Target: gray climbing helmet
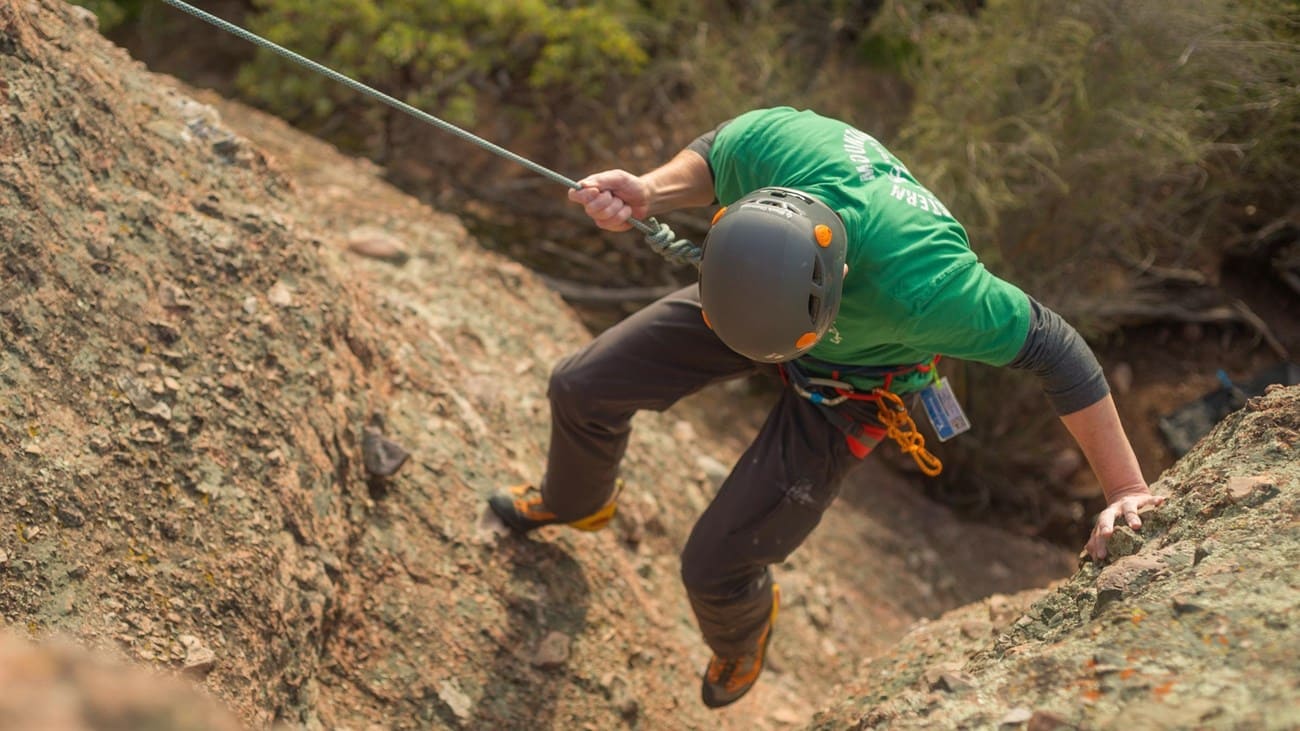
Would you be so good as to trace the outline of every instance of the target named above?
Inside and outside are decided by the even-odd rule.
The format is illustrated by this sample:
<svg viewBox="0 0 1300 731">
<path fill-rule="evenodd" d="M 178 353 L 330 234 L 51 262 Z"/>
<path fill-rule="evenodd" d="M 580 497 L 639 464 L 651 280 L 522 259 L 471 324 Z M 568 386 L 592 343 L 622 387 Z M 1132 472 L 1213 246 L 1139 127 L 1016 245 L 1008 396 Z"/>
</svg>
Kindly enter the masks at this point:
<svg viewBox="0 0 1300 731">
<path fill-rule="evenodd" d="M 705 321 L 729 348 L 755 361 L 778 362 L 794 359 L 812 348 L 828 330 L 839 311 L 847 238 L 842 221 L 832 209 L 804 193 L 787 188 L 771 187 L 759 189 L 717 212 L 705 242 L 700 266 L 700 291 Z"/>
</svg>

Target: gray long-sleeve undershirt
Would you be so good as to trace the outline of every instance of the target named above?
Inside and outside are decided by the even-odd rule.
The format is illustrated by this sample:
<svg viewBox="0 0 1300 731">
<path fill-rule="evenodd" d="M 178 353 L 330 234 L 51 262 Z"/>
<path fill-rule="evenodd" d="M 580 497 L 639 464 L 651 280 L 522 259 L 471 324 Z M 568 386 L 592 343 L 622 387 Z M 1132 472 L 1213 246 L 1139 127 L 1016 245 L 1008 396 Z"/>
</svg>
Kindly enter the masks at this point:
<svg viewBox="0 0 1300 731">
<path fill-rule="evenodd" d="M 733 120 L 728 119 L 720 124 L 712 130 L 700 135 L 687 145 L 686 149 L 693 151 L 700 155 L 705 161 L 709 168 L 711 177 L 714 173 L 710 156 L 710 152 L 715 139 L 720 130 Z"/>
<path fill-rule="evenodd" d="M 1030 371 L 1039 378 L 1044 391 L 1057 414 L 1062 415 L 1072 413 L 1095 403 L 1109 394 L 1109 388 L 1100 365 L 1093 352 L 1075 329 L 1056 313 L 1030 297 L 1031 319 L 1028 335 L 1020 351 L 1007 367 Z"/>
</svg>

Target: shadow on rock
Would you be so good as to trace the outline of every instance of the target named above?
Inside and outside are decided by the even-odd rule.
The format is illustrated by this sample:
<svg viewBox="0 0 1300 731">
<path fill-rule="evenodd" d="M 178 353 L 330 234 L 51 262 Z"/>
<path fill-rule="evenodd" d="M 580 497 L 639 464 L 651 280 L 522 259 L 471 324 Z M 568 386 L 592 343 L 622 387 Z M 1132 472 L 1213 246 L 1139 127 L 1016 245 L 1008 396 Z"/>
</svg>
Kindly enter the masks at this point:
<svg viewBox="0 0 1300 731">
<path fill-rule="evenodd" d="M 555 709 L 558 695 L 584 681 L 569 669 L 572 642 L 585 630 L 590 595 L 589 584 L 581 566 L 561 548 L 549 543 L 517 538 L 507 538 L 496 548 L 502 564 L 509 567 L 511 577 L 503 598 L 508 614 L 507 626 L 482 630 L 495 641 L 497 648 L 487 675 L 488 681 L 480 700 L 469 718 L 462 718 L 462 729 L 547 729 L 556 727 Z"/>
</svg>

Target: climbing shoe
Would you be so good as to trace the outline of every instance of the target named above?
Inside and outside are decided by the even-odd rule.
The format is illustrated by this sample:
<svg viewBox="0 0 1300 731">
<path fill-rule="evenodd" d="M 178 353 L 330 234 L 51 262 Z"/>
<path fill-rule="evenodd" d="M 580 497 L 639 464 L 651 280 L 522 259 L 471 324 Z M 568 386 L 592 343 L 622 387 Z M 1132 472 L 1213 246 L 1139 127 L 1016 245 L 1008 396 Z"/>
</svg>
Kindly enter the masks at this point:
<svg viewBox="0 0 1300 731">
<path fill-rule="evenodd" d="M 702 701 L 710 708 L 720 708 L 736 701 L 746 694 L 755 684 L 763 669 L 766 651 L 778 611 L 780 593 L 778 585 L 772 584 L 772 606 L 769 618 L 759 638 L 757 648 L 754 653 L 732 658 L 712 657 L 702 679 Z"/>
<path fill-rule="evenodd" d="M 526 484 L 513 487 L 506 493 L 497 493 L 489 498 L 489 505 L 493 512 L 509 527 L 517 532 L 524 533 L 547 525 L 564 524 L 582 531 L 597 531 L 608 525 L 616 511 L 616 500 L 623 484 L 620 479 L 609 501 L 600 509 L 594 513 L 578 520 L 564 523 L 545 507 L 539 488 Z"/>
</svg>

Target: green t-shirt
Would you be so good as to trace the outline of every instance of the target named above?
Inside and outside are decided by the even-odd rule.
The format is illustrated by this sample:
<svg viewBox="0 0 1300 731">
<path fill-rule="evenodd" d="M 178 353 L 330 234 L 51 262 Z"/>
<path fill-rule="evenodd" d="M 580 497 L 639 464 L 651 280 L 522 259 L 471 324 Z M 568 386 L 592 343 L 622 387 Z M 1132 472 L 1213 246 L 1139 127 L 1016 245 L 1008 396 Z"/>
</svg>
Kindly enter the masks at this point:
<svg viewBox="0 0 1300 731">
<path fill-rule="evenodd" d="M 936 354 L 1002 366 L 1013 360 L 1026 340 L 1030 317 L 1029 298 L 1017 287 L 989 273 L 971 251 L 965 230 L 937 198 L 917 182 L 905 166 L 874 138 L 842 122 L 805 111 L 785 107 L 751 111 L 736 118 L 717 132 L 709 156 L 718 201 L 725 206 L 763 186 L 792 187 L 818 198 L 841 216 L 848 234 L 847 259 L 849 269 L 837 318 L 824 338 L 807 354 L 820 361 L 851 366 L 902 366 L 930 361 Z M 923 387 L 931 375 L 914 371 L 896 378 L 892 390 L 905 393 Z M 861 389 L 880 385 L 878 379 L 850 378 Z"/>
</svg>

